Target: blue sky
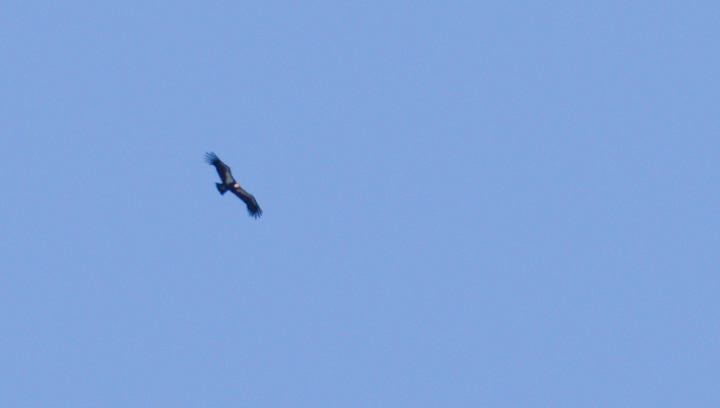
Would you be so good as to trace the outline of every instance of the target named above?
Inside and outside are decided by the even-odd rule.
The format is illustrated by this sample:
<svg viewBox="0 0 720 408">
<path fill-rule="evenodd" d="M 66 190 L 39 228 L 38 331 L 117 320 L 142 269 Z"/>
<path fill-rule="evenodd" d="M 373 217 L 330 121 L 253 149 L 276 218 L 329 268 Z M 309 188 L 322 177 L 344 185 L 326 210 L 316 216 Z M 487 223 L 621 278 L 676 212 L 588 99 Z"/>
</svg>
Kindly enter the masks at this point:
<svg viewBox="0 0 720 408">
<path fill-rule="evenodd" d="M 535 407 L 716 406 L 720 403 L 719 196 L 720 112 L 720 6 L 715 2 L 341 2 L 99 2 L 9 2 L 0 3 L 0 189 L 0 404 L 5 407 L 349 407 L 530 406 Z M 215 151 L 263 208 L 263 218 L 253 220 L 237 197 L 217 194 L 215 170 L 202 161 L 206 151 Z"/>
</svg>

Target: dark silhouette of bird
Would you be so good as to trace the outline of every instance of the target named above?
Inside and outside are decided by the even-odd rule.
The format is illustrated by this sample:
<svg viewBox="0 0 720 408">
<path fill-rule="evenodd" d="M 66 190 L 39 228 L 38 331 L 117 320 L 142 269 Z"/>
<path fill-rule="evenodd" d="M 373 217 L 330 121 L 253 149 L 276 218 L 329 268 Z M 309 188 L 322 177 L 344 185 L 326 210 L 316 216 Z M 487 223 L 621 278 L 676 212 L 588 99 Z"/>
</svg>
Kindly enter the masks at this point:
<svg viewBox="0 0 720 408">
<path fill-rule="evenodd" d="M 230 168 L 226 165 L 212 152 L 205 154 L 205 161 L 214 166 L 216 169 L 221 179 L 222 183 L 216 183 L 217 188 L 221 195 L 227 191 L 231 191 L 239 197 L 247 206 L 250 216 L 257 218 L 262 215 L 262 211 L 254 197 L 239 186 L 239 184 L 232 176 Z"/>
</svg>

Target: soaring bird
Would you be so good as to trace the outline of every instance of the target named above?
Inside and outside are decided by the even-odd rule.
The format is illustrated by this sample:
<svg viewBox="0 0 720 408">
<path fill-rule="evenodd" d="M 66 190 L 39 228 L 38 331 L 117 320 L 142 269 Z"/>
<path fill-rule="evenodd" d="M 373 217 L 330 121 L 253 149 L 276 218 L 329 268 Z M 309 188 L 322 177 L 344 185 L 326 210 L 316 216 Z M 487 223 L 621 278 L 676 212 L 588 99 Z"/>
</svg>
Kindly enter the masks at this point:
<svg viewBox="0 0 720 408">
<path fill-rule="evenodd" d="M 222 183 L 216 183 L 218 191 L 222 194 L 229 190 L 238 196 L 247 206 L 250 216 L 257 218 L 262 215 L 262 211 L 254 197 L 239 186 L 239 184 L 232 176 L 230 168 L 225 164 L 212 152 L 205 154 L 205 161 L 207 162 L 215 167 L 221 179 Z"/>
</svg>

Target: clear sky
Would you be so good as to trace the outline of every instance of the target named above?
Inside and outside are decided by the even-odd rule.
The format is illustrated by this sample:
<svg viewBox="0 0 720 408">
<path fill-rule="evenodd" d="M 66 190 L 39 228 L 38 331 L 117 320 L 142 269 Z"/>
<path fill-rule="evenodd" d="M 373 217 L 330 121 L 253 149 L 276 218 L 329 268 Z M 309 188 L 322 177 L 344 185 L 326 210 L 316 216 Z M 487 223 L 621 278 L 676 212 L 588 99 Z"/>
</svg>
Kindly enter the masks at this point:
<svg viewBox="0 0 720 408">
<path fill-rule="evenodd" d="M 720 407 L 720 164 L 720 3 L 708 1 L 508 1 L 369 1 L 248 2 L 132 1 L 75 2 L 4 0 L 0 4 L 0 386 L 1 407 Z M 255 221 L 236 196 L 217 194 L 218 175 L 202 158 L 213 150 L 261 205 L 265 215 Z"/>
</svg>

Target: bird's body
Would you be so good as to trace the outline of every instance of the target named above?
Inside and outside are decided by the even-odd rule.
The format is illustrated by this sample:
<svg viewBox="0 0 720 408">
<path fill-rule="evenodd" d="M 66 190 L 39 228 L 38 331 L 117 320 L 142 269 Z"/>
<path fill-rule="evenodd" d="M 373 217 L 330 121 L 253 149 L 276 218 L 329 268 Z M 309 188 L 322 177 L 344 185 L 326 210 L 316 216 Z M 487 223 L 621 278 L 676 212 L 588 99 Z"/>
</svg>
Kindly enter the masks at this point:
<svg viewBox="0 0 720 408">
<path fill-rule="evenodd" d="M 213 152 L 205 154 L 205 160 L 216 168 L 222 182 L 216 184 L 218 190 L 222 195 L 229 190 L 238 196 L 247 206 L 250 215 L 256 218 L 262 215 L 262 211 L 254 197 L 250 194 L 240 187 L 239 183 L 233 178 L 229 167 L 222 162 Z"/>
</svg>

